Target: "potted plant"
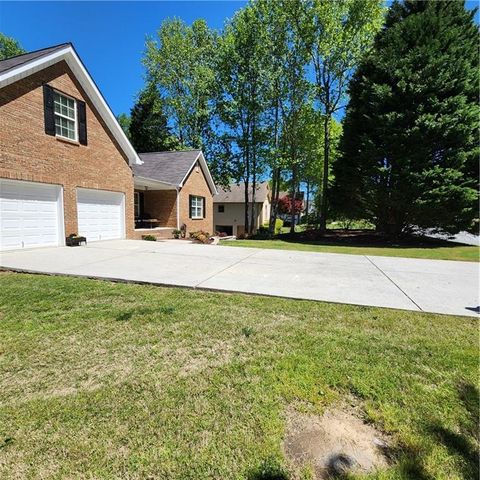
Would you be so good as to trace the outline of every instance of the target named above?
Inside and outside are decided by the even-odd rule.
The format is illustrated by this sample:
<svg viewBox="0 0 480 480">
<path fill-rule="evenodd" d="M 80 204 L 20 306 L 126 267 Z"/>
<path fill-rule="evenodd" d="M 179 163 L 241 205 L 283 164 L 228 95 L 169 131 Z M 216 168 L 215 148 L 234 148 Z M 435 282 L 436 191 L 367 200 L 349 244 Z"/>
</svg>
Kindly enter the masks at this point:
<svg viewBox="0 0 480 480">
<path fill-rule="evenodd" d="M 173 237 L 176 239 L 179 239 L 182 233 L 182 231 L 178 229 L 174 229 L 172 233 L 173 233 Z"/>
<path fill-rule="evenodd" d="M 66 237 L 66 245 L 69 246 L 78 246 L 82 244 L 83 243 L 87 244 L 87 240 L 86 237 L 80 236 L 75 233 L 73 233 Z"/>
</svg>

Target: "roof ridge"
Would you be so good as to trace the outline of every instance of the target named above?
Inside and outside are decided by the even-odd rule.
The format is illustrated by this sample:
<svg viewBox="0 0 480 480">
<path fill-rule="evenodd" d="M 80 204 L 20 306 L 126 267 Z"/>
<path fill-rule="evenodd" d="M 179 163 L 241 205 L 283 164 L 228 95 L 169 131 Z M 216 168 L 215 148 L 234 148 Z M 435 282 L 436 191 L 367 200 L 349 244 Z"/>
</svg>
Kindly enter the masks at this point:
<svg viewBox="0 0 480 480">
<path fill-rule="evenodd" d="M 152 152 L 139 152 L 139 155 L 162 154 L 172 153 L 191 152 L 200 152 L 203 150 L 199 149 L 185 149 L 183 150 L 171 150 Z"/>
</svg>

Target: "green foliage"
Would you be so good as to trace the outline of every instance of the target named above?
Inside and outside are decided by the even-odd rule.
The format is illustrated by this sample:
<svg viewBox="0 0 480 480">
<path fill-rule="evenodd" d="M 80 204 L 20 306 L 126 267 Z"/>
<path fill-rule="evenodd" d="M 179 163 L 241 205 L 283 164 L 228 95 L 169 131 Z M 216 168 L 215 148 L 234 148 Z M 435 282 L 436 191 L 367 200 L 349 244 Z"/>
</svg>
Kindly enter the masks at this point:
<svg viewBox="0 0 480 480">
<path fill-rule="evenodd" d="M 149 241 L 157 241 L 157 238 L 153 235 L 148 234 L 146 235 L 142 235 L 142 240 Z"/>
<path fill-rule="evenodd" d="M 19 42 L 11 37 L 9 37 L 4 34 L 0 32 L 0 60 L 2 60 L 18 55 L 22 54 L 27 52 L 21 47 Z"/>
<path fill-rule="evenodd" d="M 135 149 L 139 152 L 153 152 L 180 149 L 181 145 L 176 138 L 172 135 L 168 126 L 168 122 L 167 117 L 164 112 L 164 104 L 154 83 L 148 83 L 145 89 L 141 91 L 135 104 L 131 111 L 131 116 L 129 126 L 129 137 Z"/>
<path fill-rule="evenodd" d="M 343 157 L 335 166 L 335 190 L 331 196 L 337 211 L 353 218 L 367 218 L 383 231 L 398 234 L 414 226 L 431 227 L 452 233 L 469 228 L 478 216 L 478 140 L 479 118 L 478 95 L 478 29 L 473 20 L 474 13 L 466 11 L 461 1 L 439 2 L 430 1 L 392 4 L 384 29 L 377 37 L 374 49 L 363 61 L 350 86 L 350 102 L 344 124 L 342 147 Z"/>
<path fill-rule="evenodd" d="M 274 230 L 276 235 L 280 234 L 282 232 L 283 224 L 284 226 L 284 222 L 282 219 L 278 219 L 278 217 L 275 222 L 275 230 Z"/>
<path fill-rule="evenodd" d="M 173 132 L 182 144 L 190 148 L 205 149 L 209 145 L 207 140 L 211 132 L 212 110 L 212 100 L 216 86 L 214 70 L 215 65 L 217 34 L 209 28 L 204 20 L 195 20 L 191 26 L 186 25 L 181 19 L 175 18 L 164 21 L 158 31 L 156 40 L 152 38 L 147 41 L 147 47 L 143 62 L 147 70 L 147 76 L 155 85 L 164 98 L 165 112 L 172 125 Z"/>
<path fill-rule="evenodd" d="M 127 114 L 123 113 L 121 113 L 121 114 L 117 116 L 117 120 L 122 128 L 122 129 L 127 137 L 128 138 L 130 139 L 130 129 L 131 119 Z"/>
<path fill-rule="evenodd" d="M 220 89 L 217 107 L 219 119 L 222 123 L 221 139 L 230 158 L 230 173 L 237 182 L 244 181 L 248 191 L 253 190 L 251 186 L 258 181 L 266 166 L 265 159 L 269 134 L 267 118 L 267 106 L 270 83 L 269 70 L 269 46 L 259 5 L 252 3 L 237 12 L 227 25 L 219 42 L 217 80 Z M 254 201 L 249 202 L 245 194 L 245 213 L 244 224 L 248 233 L 252 233 L 254 225 Z"/>
<path fill-rule="evenodd" d="M 370 47 L 376 33 L 380 28 L 383 16 L 383 0 L 331 0 L 327 1 L 309 0 L 294 0 L 292 4 L 301 4 L 296 10 L 299 15 L 296 24 L 296 33 L 303 41 L 311 59 L 310 65 L 315 75 L 315 93 L 323 114 L 323 166 L 321 191 L 319 198 L 319 209 L 322 228 L 326 227 L 328 178 L 330 169 L 330 159 L 332 152 L 332 135 L 329 128 L 332 116 L 342 108 L 348 81 L 360 59 Z"/>
</svg>

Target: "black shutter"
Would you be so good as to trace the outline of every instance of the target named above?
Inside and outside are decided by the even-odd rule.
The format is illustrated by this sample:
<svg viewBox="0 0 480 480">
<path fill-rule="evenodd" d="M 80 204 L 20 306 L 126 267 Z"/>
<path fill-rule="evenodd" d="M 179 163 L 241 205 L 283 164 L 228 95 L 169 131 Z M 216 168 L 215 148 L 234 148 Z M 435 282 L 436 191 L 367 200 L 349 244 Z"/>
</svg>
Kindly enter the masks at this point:
<svg viewBox="0 0 480 480">
<path fill-rule="evenodd" d="M 202 197 L 202 218 L 205 218 L 206 214 L 205 216 L 206 205 L 206 201 L 205 197 Z"/>
<path fill-rule="evenodd" d="M 55 130 L 54 107 L 54 92 L 53 88 L 46 84 L 43 85 L 44 107 L 44 113 L 45 133 L 49 135 L 55 136 Z"/>
<path fill-rule="evenodd" d="M 192 195 L 189 195 L 189 217 L 191 220 L 192 216 Z"/>
<path fill-rule="evenodd" d="M 87 145 L 87 136 L 86 113 L 86 106 L 84 101 L 77 100 L 77 109 L 78 131 L 78 135 L 79 143 L 83 145 Z"/>
</svg>

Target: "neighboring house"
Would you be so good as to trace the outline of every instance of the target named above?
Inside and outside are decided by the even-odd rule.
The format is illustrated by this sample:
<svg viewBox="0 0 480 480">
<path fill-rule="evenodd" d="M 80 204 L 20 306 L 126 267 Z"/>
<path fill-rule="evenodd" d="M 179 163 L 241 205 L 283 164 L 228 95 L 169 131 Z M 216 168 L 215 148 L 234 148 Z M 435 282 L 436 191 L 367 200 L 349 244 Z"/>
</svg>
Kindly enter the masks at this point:
<svg viewBox="0 0 480 480">
<path fill-rule="evenodd" d="M 230 185 L 228 189 L 219 189 L 219 194 L 213 197 L 214 207 L 213 218 L 216 232 L 239 236 L 245 233 L 245 188 L 243 183 Z M 255 192 L 255 231 L 261 226 L 269 222 L 271 202 L 271 194 L 269 186 L 267 182 L 257 184 Z M 249 216 L 251 206 L 253 189 L 250 186 L 249 197 Z"/>
<path fill-rule="evenodd" d="M 133 148 L 99 90 L 71 44 L 67 43 L 0 61 L 0 250 L 61 245 L 65 245 L 65 237 L 71 234 L 81 234 L 89 241 L 126 238 L 141 238 L 142 230 L 135 230 L 134 209 L 139 209 L 138 196 L 134 195 L 134 180 L 131 166 L 141 166 L 142 161 Z M 204 196 L 206 200 L 202 208 L 195 199 L 194 217 L 201 215 L 206 217 L 192 223 L 201 228 L 212 228 L 211 196 L 215 189 L 202 155 L 196 152 L 197 162 L 188 160 L 191 172 L 178 182 L 173 176 L 171 184 L 147 175 L 136 183 L 139 190 L 169 189 L 170 193 L 178 191 L 182 200 L 188 195 Z M 151 230 L 156 235 L 170 235 L 173 228 L 161 229 Z M 182 211 L 186 205 L 182 203 L 179 209 L 180 219 L 194 228 Z M 169 217 L 164 226 L 178 226 Z M 209 188 L 204 188 L 203 176 L 208 177 Z M 200 165 L 203 175 L 197 175 L 196 164 Z M 189 170 L 184 165 L 179 173 Z M 157 211 L 150 207 L 152 216 Z M 172 162 L 171 167 L 175 172 L 176 167 Z"/>
<path fill-rule="evenodd" d="M 144 164 L 133 166 L 135 191 L 134 214 L 138 228 L 147 227 L 154 218 L 154 223 L 162 227 L 179 229 L 185 224 L 187 232 L 202 230 L 213 234 L 213 196 L 217 191 L 203 154 L 200 150 L 188 150 L 184 151 L 145 153 L 138 154 Z"/>
</svg>

